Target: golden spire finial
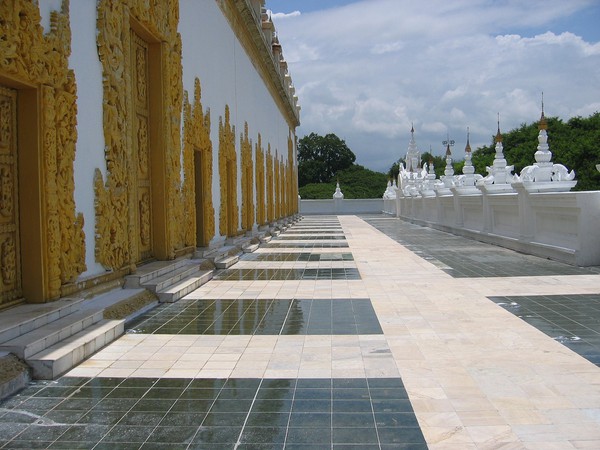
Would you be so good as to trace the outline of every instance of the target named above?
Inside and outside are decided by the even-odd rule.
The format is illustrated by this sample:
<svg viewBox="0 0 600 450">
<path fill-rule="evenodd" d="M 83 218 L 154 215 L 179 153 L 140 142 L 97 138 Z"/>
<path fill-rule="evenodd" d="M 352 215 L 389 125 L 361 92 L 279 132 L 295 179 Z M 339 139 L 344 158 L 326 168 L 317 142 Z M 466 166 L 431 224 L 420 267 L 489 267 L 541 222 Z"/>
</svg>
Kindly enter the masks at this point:
<svg viewBox="0 0 600 450">
<path fill-rule="evenodd" d="M 497 119 L 498 127 L 497 134 L 495 138 L 495 142 L 497 143 L 501 143 L 503 140 L 502 133 L 501 135 L 500 129 L 500 125 L 499 112 L 498 115 L 498 121 Z"/>
<path fill-rule="evenodd" d="M 467 128 L 467 143 L 465 148 L 465 152 L 471 153 L 470 138 L 470 130 L 468 126 Z"/>
<path fill-rule="evenodd" d="M 544 103 L 543 90 L 542 93 L 542 102 L 541 107 L 542 105 L 542 110 L 538 128 L 540 129 L 538 130 L 547 130 L 548 124 L 547 126 L 547 121 L 544 114 Z"/>
</svg>

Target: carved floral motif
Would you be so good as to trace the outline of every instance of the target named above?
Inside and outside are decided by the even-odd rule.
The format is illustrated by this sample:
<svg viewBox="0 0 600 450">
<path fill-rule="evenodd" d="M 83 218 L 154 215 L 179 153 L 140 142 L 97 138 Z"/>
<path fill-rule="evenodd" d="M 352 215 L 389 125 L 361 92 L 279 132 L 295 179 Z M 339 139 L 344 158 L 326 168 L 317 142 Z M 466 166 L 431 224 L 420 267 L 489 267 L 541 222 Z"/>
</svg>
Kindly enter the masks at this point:
<svg viewBox="0 0 600 450">
<path fill-rule="evenodd" d="M 230 116 L 229 105 L 225 106 L 225 119 L 219 117 L 219 164 L 220 186 L 221 199 L 220 206 L 220 216 L 219 231 L 222 236 L 231 236 L 237 231 L 238 223 L 237 188 L 237 156 L 235 148 L 235 126 L 230 124 Z"/>
<path fill-rule="evenodd" d="M 275 189 L 273 175 L 273 157 L 271 153 L 271 147 L 269 142 L 267 149 L 266 164 L 266 184 L 267 206 L 267 221 L 272 223 L 275 219 L 275 207 L 274 209 L 275 202 L 274 195 Z"/>
<path fill-rule="evenodd" d="M 181 234 L 183 208 L 181 202 L 180 125 L 183 97 L 181 74 L 181 41 L 177 31 L 179 19 L 179 0 L 98 0 L 98 50 L 103 69 L 103 85 L 104 91 L 103 114 L 106 163 L 106 180 L 98 169 L 95 175 L 94 184 L 96 199 L 96 259 L 108 269 L 117 269 L 134 266 L 139 256 L 137 239 L 129 239 L 129 235 L 140 235 L 140 223 L 135 216 L 139 206 L 135 204 L 137 188 L 137 176 L 129 169 L 138 165 L 129 149 L 139 136 L 134 136 L 134 128 L 128 105 L 128 99 L 132 99 L 130 23 L 135 20 L 160 42 L 161 64 L 164 109 L 161 118 L 164 147 L 159 151 L 164 154 L 165 194 L 166 216 L 173 218 L 165 224 L 167 229 L 165 246 L 169 257 L 173 257 L 175 248 L 181 245 L 178 238 Z M 142 83 L 137 84 L 136 96 L 148 87 L 146 75 L 141 75 Z M 136 55 L 135 61 L 138 65 L 142 55 Z M 135 75 L 140 77 L 139 68 Z"/>
<path fill-rule="evenodd" d="M 6 287 L 11 287 L 15 284 L 17 268 L 16 255 L 15 243 L 12 237 L 6 237 L 0 246 L 0 252 L 1 272 L 3 285 Z"/>
<path fill-rule="evenodd" d="M 259 132 L 255 151 L 256 169 L 256 212 L 256 220 L 259 225 L 263 225 L 266 223 L 265 198 L 265 171 L 264 150 L 262 146 L 262 138 Z"/>
<path fill-rule="evenodd" d="M 148 147 L 148 130 L 147 119 L 144 117 L 137 117 L 138 124 L 137 129 L 137 135 L 138 163 L 138 168 L 140 175 L 144 176 L 144 177 L 148 176 L 148 166 L 149 162 Z"/>
<path fill-rule="evenodd" d="M 59 298 L 61 285 L 73 280 L 85 270 L 85 239 L 83 235 L 83 220 L 76 220 L 74 199 L 73 162 L 75 157 L 76 127 L 76 87 L 73 71 L 68 68 L 68 61 L 71 51 L 71 36 L 68 0 L 63 0 L 60 12 L 55 11 L 51 13 L 49 30 L 45 33 L 40 24 L 40 13 L 36 2 L 28 0 L 11 0 L 0 4 L 0 73 L 7 74 L 12 78 L 38 87 L 41 91 L 41 135 L 42 187 L 43 193 L 42 228 L 45 259 L 42 269 L 44 273 L 43 293 L 46 299 Z M 8 111 L 2 107 L 0 123 L 0 139 L 5 140 L 7 130 L 4 117 L 9 117 Z M 19 257 L 15 254 L 15 272 Z M 7 269 L 3 261 L 3 272 Z"/>
<path fill-rule="evenodd" d="M 252 230 L 254 223 L 254 199 L 253 168 L 252 144 L 248 134 L 248 125 L 246 121 L 245 126 L 244 133 L 240 138 L 241 145 L 242 181 L 242 228 L 248 231 Z"/>
<path fill-rule="evenodd" d="M 144 192 L 141 196 L 139 203 L 140 236 L 141 243 L 143 247 L 149 246 L 151 241 L 151 236 L 150 229 L 151 231 L 150 220 L 150 199 L 148 193 Z"/>
<path fill-rule="evenodd" d="M 7 167 L 0 167 L 0 215 L 8 218 L 12 217 L 13 211 L 14 186 L 14 182 L 11 169 Z"/>
<path fill-rule="evenodd" d="M 10 141 L 12 134 L 11 129 L 12 131 L 12 107 L 11 102 L 3 99 L 0 103 L 0 144 L 4 145 L 8 145 Z"/>
<path fill-rule="evenodd" d="M 184 177 L 183 202 L 188 213 L 185 217 L 184 239 L 187 246 L 206 246 L 214 236 L 215 230 L 214 208 L 212 201 L 212 144 L 210 136 L 210 110 L 204 113 L 201 101 L 201 88 L 200 81 L 196 77 L 194 87 L 194 98 L 193 105 L 190 105 L 186 93 L 184 101 L 184 155 L 183 159 L 184 171 Z M 195 178 L 195 151 L 201 154 L 200 180 Z M 190 213 L 199 207 L 203 208 L 203 224 L 196 224 L 196 214 Z M 201 183 L 202 199 L 195 198 L 196 188 L 196 183 Z M 198 237 L 197 243 L 196 230 L 197 225 L 201 227 L 202 235 Z"/>
</svg>

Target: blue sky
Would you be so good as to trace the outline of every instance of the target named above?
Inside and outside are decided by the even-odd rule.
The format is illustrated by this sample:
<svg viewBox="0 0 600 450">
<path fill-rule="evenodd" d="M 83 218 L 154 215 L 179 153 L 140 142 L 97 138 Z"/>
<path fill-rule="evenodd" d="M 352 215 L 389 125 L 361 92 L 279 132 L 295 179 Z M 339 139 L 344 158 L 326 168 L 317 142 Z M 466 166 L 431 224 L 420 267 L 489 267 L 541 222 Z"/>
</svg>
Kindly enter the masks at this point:
<svg viewBox="0 0 600 450">
<path fill-rule="evenodd" d="M 496 116 L 500 113 L 501 129 L 508 130 L 539 119 L 541 92 L 545 93 L 546 115 L 567 119 L 577 115 L 588 116 L 600 108 L 600 0 L 355 0 L 267 0 L 266 7 L 274 12 L 273 17 L 302 109 L 299 137 L 314 131 L 320 134 L 332 132 L 344 139 L 357 156 L 357 162 L 374 170 L 387 171 L 391 163 L 406 153 L 411 123 L 415 124 L 417 143 L 423 152 L 432 148 L 434 154 L 443 154 L 441 142 L 448 135 L 456 141 L 455 158 L 462 159 L 467 127 L 471 128 L 471 146 L 489 145 L 496 130 Z M 553 133 L 549 130 L 551 151 Z"/>
</svg>

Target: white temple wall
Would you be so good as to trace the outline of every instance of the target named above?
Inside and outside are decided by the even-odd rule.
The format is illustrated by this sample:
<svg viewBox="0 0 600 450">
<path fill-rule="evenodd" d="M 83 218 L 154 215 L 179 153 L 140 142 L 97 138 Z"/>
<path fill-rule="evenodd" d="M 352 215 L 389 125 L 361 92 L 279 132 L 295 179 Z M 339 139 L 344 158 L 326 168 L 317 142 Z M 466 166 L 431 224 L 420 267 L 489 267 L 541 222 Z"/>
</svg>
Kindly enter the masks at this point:
<svg viewBox="0 0 600 450">
<path fill-rule="evenodd" d="M 489 202 L 491 227 L 490 232 L 494 234 L 516 238 L 520 237 L 519 222 L 519 214 L 518 203 L 516 194 L 503 194 L 492 196 L 488 196 Z"/>
<path fill-rule="evenodd" d="M 466 196 L 461 198 L 460 206 L 462 209 L 462 215 L 463 227 L 468 230 L 479 230 L 483 229 L 484 222 L 483 219 L 483 206 L 481 194 L 476 196 Z"/>
<path fill-rule="evenodd" d="M 229 104 L 231 124 L 235 126 L 235 140 L 238 170 L 238 208 L 241 222 L 242 185 L 241 180 L 241 153 L 240 136 L 244 131 L 244 123 L 248 123 L 249 137 L 252 142 L 252 153 L 255 160 L 255 146 L 260 132 L 265 158 L 269 143 L 273 157 L 277 151 L 280 160 L 287 161 L 290 126 L 254 64 L 215 1 L 180 0 L 180 15 L 179 30 L 182 40 L 183 87 L 193 101 L 195 77 L 200 80 L 202 91 L 201 100 L 204 110 L 211 109 L 211 139 L 213 147 L 213 181 L 212 189 L 216 228 L 214 240 L 224 240 L 219 236 L 220 190 L 219 167 L 219 118 L 225 116 L 225 106 Z M 69 65 L 74 71 L 77 85 L 77 141 L 74 168 L 76 212 L 83 212 L 85 223 L 87 271 L 82 274 L 83 278 L 102 274 L 106 271 L 95 259 L 95 213 L 94 172 L 97 167 L 106 179 L 106 164 L 104 151 L 102 69 L 97 50 L 97 0 L 78 0 L 70 2 L 71 50 Z M 44 30 L 49 31 L 51 11 L 60 11 L 62 0 L 38 0 Z"/>
<path fill-rule="evenodd" d="M 96 35 L 97 23 L 96 1 L 92 0 L 70 1 L 70 23 L 73 38 L 71 44 L 71 54 L 68 65 L 74 70 L 77 84 L 77 138 L 74 171 L 76 211 L 83 213 L 85 221 L 84 228 L 86 239 L 86 261 L 87 271 L 82 274 L 83 277 L 102 273 L 106 270 L 95 261 L 95 213 L 94 172 L 97 167 L 105 176 L 106 172 L 106 164 L 104 152 L 102 68 L 98 55 Z M 60 1 L 51 3 L 59 3 L 55 8 L 60 10 Z"/>
<path fill-rule="evenodd" d="M 211 138 L 213 146 L 213 201 L 216 216 L 215 221 L 219 224 L 220 184 L 218 169 L 219 129 L 219 117 L 224 117 L 225 105 L 229 105 L 231 117 L 231 124 L 235 126 L 238 173 L 238 203 L 240 207 L 242 198 L 240 172 L 241 163 L 240 150 L 240 135 L 244 133 L 244 123 L 248 122 L 248 131 L 252 144 L 253 161 L 255 156 L 255 146 L 260 132 L 265 155 L 270 142 L 272 155 L 277 151 L 280 158 L 287 162 L 289 126 L 257 70 L 215 1 L 180 0 L 180 17 L 179 30 L 182 37 L 183 80 L 184 88 L 193 97 L 195 77 L 199 79 L 202 89 L 201 101 L 205 111 L 208 107 L 211 112 Z"/>
<path fill-rule="evenodd" d="M 539 256 L 582 266 L 600 265 L 600 191 L 555 193 L 536 193 L 528 194 L 524 190 L 517 193 L 489 195 L 459 195 L 430 198 L 398 196 L 397 201 L 397 216 L 411 222 Z M 450 211 L 450 201 L 455 201 L 456 211 L 462 211 L 462 224 L 455 218 L 460 218 L 460 213 L 453 217 Z M 444 211 L 443 215 L 437 216 L 436 211 Z"/>
</svg>

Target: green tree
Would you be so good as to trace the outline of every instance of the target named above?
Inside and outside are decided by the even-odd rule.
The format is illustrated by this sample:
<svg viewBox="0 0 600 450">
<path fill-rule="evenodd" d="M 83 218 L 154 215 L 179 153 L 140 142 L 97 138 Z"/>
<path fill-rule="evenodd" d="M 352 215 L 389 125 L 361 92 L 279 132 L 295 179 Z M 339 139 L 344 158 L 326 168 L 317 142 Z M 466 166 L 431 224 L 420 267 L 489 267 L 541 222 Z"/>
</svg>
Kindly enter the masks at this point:
<svg viewBox="0 0 600 450">
<path fill-rule="evenodd" d="M 388 178 L 386 174 L 367 169 L 360 165 L 355 164 L 346 169 L 337 172 L 333 180 L 327 183 L 310 183 L 300 187 L 299 192 L 302 199 L 331 199 L 336 187 L 336 183 L 338 180 L 345 199 L 381 198 L 386 188 Z"/>
<path fill-rule="evenodd" d="M 337 172 L 351 167 L 356 159 L 355 154 L 349 149 L 344 140 L 332 133 L 322 136 L 312 133 L 299 139 L 298 148 L 298 164 L 299 186 L 303 186 L 310 183 L 319 183 L 331 181 Z"/>
</svg>

